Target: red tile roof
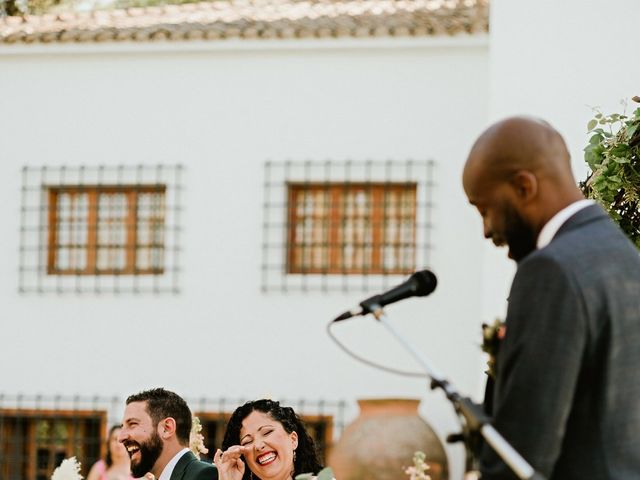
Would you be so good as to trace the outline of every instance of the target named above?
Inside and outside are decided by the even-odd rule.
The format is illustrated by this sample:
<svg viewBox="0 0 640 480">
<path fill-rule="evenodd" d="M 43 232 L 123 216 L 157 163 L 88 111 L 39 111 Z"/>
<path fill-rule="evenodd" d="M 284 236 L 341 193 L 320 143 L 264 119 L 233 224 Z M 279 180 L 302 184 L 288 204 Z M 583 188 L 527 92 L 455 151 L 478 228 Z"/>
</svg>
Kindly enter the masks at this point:
<svg viewBox="0 0 640 480">
<path fill-rule="evenodd" d="M 348 37 L 394 37 L 469 34 L 488 31 L 488 16 L 489 0 L 248 0 L 218 0 L 210 2 L 119 10 L 102 10 L 84 13 L 64 13 L 51 15 L 0 18 L 0 43 L 108 42 L 127 41 L 144 42 L 158 40 L 211 40 L 232 38 L 253 39 L 329 38 Z"/>
</svg>

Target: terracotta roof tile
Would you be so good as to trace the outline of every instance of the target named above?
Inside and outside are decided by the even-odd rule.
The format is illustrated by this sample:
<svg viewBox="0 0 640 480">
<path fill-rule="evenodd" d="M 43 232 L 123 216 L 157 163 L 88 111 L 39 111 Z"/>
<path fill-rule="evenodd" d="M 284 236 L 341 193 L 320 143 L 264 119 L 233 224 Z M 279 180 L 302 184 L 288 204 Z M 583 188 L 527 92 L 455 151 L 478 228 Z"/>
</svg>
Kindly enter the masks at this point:
<svg viewBox="0 0 640 480">
<path fill-rule="evenodd" d="M 237 38 L 248 39 L 424 36 L 470 34 L 487 31 L 489 0 L 217 0 L 209 2 L 120 10 L 109 10 L 51 15 L 0 18 L 0 43 L 26 43 L 134 41 L 143 42 Z"/>
</svg>

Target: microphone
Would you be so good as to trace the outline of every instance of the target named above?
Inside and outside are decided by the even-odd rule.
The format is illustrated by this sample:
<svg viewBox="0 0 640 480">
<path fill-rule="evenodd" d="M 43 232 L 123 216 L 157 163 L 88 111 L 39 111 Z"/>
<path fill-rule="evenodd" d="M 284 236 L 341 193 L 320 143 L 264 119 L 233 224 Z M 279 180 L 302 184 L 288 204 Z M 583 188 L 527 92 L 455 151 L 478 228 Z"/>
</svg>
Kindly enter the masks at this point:
<svg viewBox="0 0 640 480">
<path fill-rule="evenodd" d="M 374 307 L 380 307 L 414 296 L 426 296 L 433 292 L 437 285 L 437 278 L 430 270 L 422 270 L 414 273 L 403 283 L 381 294 L 375 295 L 359 303 L 359 308 L 344 312 L 333 320 L 335 322 L 345 320 L 354 316 L 365 315 L 372 312 Z"/>
</svg>

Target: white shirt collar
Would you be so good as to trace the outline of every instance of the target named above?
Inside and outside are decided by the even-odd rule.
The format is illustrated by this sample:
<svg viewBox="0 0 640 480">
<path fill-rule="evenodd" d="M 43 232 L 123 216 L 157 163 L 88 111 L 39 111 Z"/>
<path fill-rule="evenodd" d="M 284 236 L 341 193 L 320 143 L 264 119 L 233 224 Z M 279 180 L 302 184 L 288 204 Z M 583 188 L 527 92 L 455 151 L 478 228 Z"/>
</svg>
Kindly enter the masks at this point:
<svg viewBox="0 0 640 480">
<path fill-rule="evenodd" d="M 170 480 L 173 471 L 176 465 L 182 456 L 190 450 L 185 447 L 174 456 L 167 464 L 163 470 L 158 480 Z"/>
<path fill-rule="evenodd" d="M 593 200 L 583 199 L 584 200 L 579 200 L 571 204 L 558 212 L 544 225 L 539 234 L 537 240 L 537 248 L 540 249 L 548 245 L 561 227 L 569 218 L 579 211 L 595 203 Z"/>
</svg>

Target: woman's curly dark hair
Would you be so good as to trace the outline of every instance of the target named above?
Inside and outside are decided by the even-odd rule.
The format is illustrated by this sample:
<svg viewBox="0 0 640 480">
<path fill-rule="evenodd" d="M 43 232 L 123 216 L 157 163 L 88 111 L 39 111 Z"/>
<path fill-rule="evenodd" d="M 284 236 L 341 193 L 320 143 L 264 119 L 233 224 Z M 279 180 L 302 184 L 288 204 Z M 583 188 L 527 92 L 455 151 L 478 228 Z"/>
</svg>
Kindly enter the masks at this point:
<svg viewBox="0 0 640 480">
<path fill-rule="evenodd" d="M 294 463 L 294 472 L 293 477 L 302 473 L 310 473 L 317 474 L 322 468 L 318 458 L 314 442 L 306 429 L 304 423 L 291 407 L 282 407 L 279 402 L 266 399 L 261 399 L 245 403 L 234 411 L 227 424 L 222 445 L 223 452 L 232 446 L 240 444 L 240 433 L 243 421 L 252 411 L 258 411 L 266 414 L 281 424 L 287 433 L 297 432 L 298 442 Z M 249 480 L 252 476 L 247 464 L 242 480 Z"/>
</svg>

